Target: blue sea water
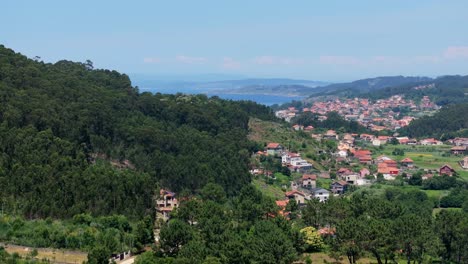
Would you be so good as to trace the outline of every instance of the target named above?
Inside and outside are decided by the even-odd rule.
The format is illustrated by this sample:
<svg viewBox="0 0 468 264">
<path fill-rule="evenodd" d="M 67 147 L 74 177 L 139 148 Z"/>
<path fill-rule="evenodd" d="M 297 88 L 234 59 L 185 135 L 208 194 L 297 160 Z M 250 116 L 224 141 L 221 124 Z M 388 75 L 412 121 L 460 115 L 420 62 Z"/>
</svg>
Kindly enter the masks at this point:
<svg viewBox="0 0 468 264">
<path fill-rule="evenodd" d="M 157 93 L 157 92 L 165 94 L 174 94 L 178 92 L 189 94 L 198 94 L 202 93 L 208 96 L 217 96 L 223 99 L 239 101 L 240 100 L 248 100 L 256 102 L 265 105 L 270 106 L 274 104 L 281 104 L 291 102 L 294 100 L 300 100 L 305 97 L 299 96 L 281 96 L 275 95 L 253 94 L 230 94 L 210 92 L 201 91 L 196 89 L 181 89 L 177 90 L 171 89 L 154 89 L 140 88 L 140 92 L 148 92 Z"/>
</svg>

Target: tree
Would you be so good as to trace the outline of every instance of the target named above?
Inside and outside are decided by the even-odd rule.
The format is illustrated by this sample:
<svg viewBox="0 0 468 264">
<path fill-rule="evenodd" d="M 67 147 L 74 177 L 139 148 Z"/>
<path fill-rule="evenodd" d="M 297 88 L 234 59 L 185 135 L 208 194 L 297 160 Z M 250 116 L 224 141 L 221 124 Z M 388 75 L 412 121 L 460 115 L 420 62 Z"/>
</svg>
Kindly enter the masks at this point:
<svg viewBox="0 0 468 264">
<path fill-rule="evenodd" d="M 137 223 L 136 232 L 136 242 L 139 244 L 139 248 L 142 248 L 144 244 L 145 245 L 147 244 L 154 243 L 154 235 L 153 231 L 154 225 L 153 220 L 150 216 L 146 216 L 145 218 Z"/>
<path fill-rule="evenodd" d="M 252 262 L 263 263 L 291 263 L 297 256 L 291 241 L 281 229 L 273 223 L 269 221 L 258 221 L 251 229 L 249 233 L 248 246 L 250 249 L 250 257 Z"/>
<path fill-rule="evenodd" d="M 300 230 L 300 231 L 303 236 L 303 241 L 306 246 L 306 251 L 313 252 L 320 251 L 324 246 L 325 245 L 320 235 L 314 227 L 307 227 Z"/>
<path fill-rule="evenodd" d="M 226 194 L 224 190 L 220 185 L 213 183 L 207 183 L 200 192 L 202 199 L 214 201 L 218 203 L 224 203 L 226 199 Z"/>
<path fill-rule="evenodd" d="M 88 254 L 88 263 L 91 264 L 107 264 L 109 263 L 110 255 L 110 251 L 106 248 L 102 246 L 96 246 L 95 248 L 91 249 L 91 250 Z"/>
<path fill-rule="evenodd" d="M 177 219 L 171 219 L 167 224 L 162 226 L 160 234 L 160 240 L 161 248 L 163 252 L 170 256 L 176 256 L 182 246 L 188 243 L 192 237 L 192 233 L 191 226 Z"/>
</svg>

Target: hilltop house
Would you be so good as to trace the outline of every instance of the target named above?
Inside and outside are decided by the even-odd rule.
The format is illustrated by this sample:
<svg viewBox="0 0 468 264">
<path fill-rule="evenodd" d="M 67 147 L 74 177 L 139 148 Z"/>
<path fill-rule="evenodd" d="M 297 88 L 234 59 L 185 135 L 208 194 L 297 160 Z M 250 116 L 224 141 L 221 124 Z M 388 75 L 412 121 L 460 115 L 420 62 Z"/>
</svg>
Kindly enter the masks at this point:
<svg viewBox="0 0 468 264">
<path fill-rule="evenodd" d="M 360 178 L 359 175 L 360 174 L 354 173 L 352 173 L 354 172 L 345 174 L 342 176 L 343 180 L 345 180 L 348 184 L 352 184 L 352 185 L 356 184 L 356 181 Z"/>
<path fill-rule="evenodd" d="M 324 138 L 329 139 L 336 139 L 334 140 L 338 139 L 338 137 L 336 131 L 332 130 L 328 130 L 323 136 Z"/>
<path fill-rule="evenodd" d="M 455 172 L 455 170 L 450 166 L 446 164 L 444 165 L 443 166 L 439 168 L 439 175 L 445 175 L 443 174 L 450 176 L 452 176 Z"/>
<path fill-rule="evenodd" d="M 423 145 L 440 145 L 444 144 L 440 141 L 433 138 L 427 138 L 429 139 L 424 139 L 420 140 L 420 144 Z"/>
<path fill-rule="evenodd" d="M 285 165 L 290 165 L 291 163 L 291 159 L 301 158 L 301 155 L 298 153 L 288 152 L 284 152 L 282 156 L 282 164 Z"/>
<path fill-rule="evenodd" d="M 166 221 L 170 218 L 170 213 L 176 208 L 177 208 L 179 204 L 175 193 L 161 188 L 159 197 L 156 201 L 157 208 L 155 209 L 160 213 L 161 213 L 164 220 Z"/>
<path fill-rule="evenodd" d="M 330 195 L 330 192 L 328 190 L 321 188 L 313 188 L 312 190 L 311 188 L 312 197 L 316 199 L 319 199 L 320 202 L 324 202 L 328 200 Z"/>
<path fill-rule="evenodd" d="M 346 191 L 348 184 L 347 182 L 343 181 L 336 181 L 331 184 L 331 189 L 332 193 L 337 194 L 342 194 Z"/>
<path fill-rule="evenodd" d="M 266 148 L 267 150 L 267 154 L 270 155 L 278 156 L 281 155 L 284 149 L 283 146 L 278 143 L 269 143 Z"/>
<path fill-rule="evenodd" d="M 304 205 L 305 203 L 306 198 L 307 200 L 305 193 L 302 192 L 297 190 L 293 190 L 293 191 L 286 192 L 285 196 L 289 199 L 294 199 L 297 203 L 299 205 Z"/>
<path fill-rule="evenodd" d="M 414 167 L 414 161 L 412 159 L 408 158 L 405 158 L 402 160 L 401 161 L 402 166 L 404 166 L 408 168 L 410 168 Z"/>
<path fill-rule="evenodd" d="M 303 174 L 302 179 L 302 187 L 304 188 L 313 189 L 311 188 L 316 188 L 316 185 L 317 175 L 313 174 Z"/>
<path fill-rule="evenodd" d="M 465 153 L 467 149 L 467 147 L 465 146 L 455 146 L 451 148 L 451 153 L 455 155 L 461 155 L 465 154 Z"/>
</svg>

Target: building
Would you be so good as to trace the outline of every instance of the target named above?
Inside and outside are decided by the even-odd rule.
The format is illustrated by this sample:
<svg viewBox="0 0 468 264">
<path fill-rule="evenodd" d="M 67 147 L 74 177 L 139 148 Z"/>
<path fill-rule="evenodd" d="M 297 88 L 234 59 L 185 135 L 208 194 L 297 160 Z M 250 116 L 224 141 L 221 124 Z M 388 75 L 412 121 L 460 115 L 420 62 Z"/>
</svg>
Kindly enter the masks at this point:
<svg viewBox="0 0 468 264">
<path fill-rule="evenodd" d="M 361 178 L 365 178 L 366 176 L 370 175 L 370 173 L 369 169 L 365 168 L 362 168 L 360 171 L 360 176 Z"/>
<path fill-rule="evenodd" d="M 320 202 L 324 202 L 328 200 L 330 195 L 330 192 L 328 190 L 321 188 L 313 188 L 312 190 L 311 188 L 312 197 L 316 199 L 319 199 Z"/>
<path fill-rule="evenodd" d="M 409 158 L 406 158 L 402 160 L 401 161 L 402 166 L 404 166 L 408 168 L 410 168 L 414 167 L 414 162 L 413 160 Z"/>
<path fill-rule="evenodd" d="M 156 201 L 157 208 L 155 209 L 160 213 L 161 213 L 164 220 L 166 221 L 170 218 L 170 213 L 176 208 L 177 208 L 179 204 L 175 193 L 164 189 L 160 189 L 160 194 L 157 200 Z"/>
<path fill-rule="evenodd" d="M 466 156 L 460 163 L 460 164 L 463 169 L 468 169 L 468 156 Z"/>
<path fill-rule="evenodd" d="M 343 180 L 345 180 L 348 184 L 352 184 L 352 185 L 356 184 L 356 181 L 360 178 L 359 175 L 360 174 L 354 173 L 350 173 L 346 174 L 342 176 Z"/>
<path fill-rule="evenodd" d="M 443 166 L 439 168 L 439 174 L 441 175 L 445 175 L 452 176 L 455 172 L 455 170 L 450 166 L 446 164 L 444 165 Z"/>
<path fill-rule="evenodd" d="M 278 156 L 281 155 L 284 149 L 283 146 L 278 143 L 269 143 L 266 148 L 267 148 L 267 154 L 270 155 Z"/>
<path fill-rule="evenodd" d="M 293 191 L 286 192 L 285 196 L 289 199 L 294 199 L 297 203 L 299 205 L 303 205 L 305 204 L 306 196 L 303 192 L 297 190 L 293 190 Z"/>
<path fill-rule="evenodd" d="M 455 146 L 451 148 L 451 153 L 455 155 L 461 155 L 465 154 L 465 153 L 467 149 L 467 147 L 465 146 Z"/>
<path fill-rule="evenodd" d="M 348 184 L 347 182 L 343 181 L 336 181 L 331 184 L 331 189 L 332 193 L 337 194 L 342 194 L 347 190 Z"/>
<path fill-rule="evenodd" d="M 316 185 L 317 175 L 313 174 L 303 174 L 302 179 L 302 187 L 304 188 L 311 189 L 316 188 Z"/>
<path fill-rule="evenodd" d="M 420 140 L 420 144 L 423 145 L 440 145 L 444 144 L 440 141 L 433 138 L 427 138 L 429 139 L 424 139 Z"/>
</svg>

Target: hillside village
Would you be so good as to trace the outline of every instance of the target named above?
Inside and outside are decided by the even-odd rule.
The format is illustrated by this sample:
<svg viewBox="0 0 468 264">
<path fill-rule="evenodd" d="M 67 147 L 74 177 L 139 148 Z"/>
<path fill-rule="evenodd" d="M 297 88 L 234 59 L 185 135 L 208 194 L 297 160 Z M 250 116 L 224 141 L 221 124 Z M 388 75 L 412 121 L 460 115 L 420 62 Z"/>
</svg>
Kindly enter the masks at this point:
<svg viewBox="0 0 468 264">
<path fill-rule="evenodd" d="M 422 170 L 421 180 L 426 180 L 436 177 L 457 175 L 457 173 L 468 169 L 468 158 L 467 154 L 468 138 L 456 138 L 445 143 L 433 138 L 429 138 L 418 140 L 405 137 L 377 136 L 366 134 L 359 135 L 346 133 L 340 136 L 335 131 L 329 130 L 319 136 L 310 134 L 319 140 L 335 140 L 338 146 L 334 152 L 329 154 L 334 157 L 339 166 L 336 170 L 321 171 L 314 167 L 301 153 L 289 151 L 285 146 L 275 142 L 268 143 L 263 151 L 259 151 L 253 155 L 258 160 L 268 157 L 280 160 L 283 168 L 287 168 L 289 172 L 299 174 L 299 177 L 291 181 L 289 186 L 283 186 L 284 197 L 276 201 L 281 213 L 286 216 L 285 208 L 289 201 L 294 200 L 300 206 L 305 205 L 308 200 L 317 199 L 321 202 L 327 201 L 330 196 L 338 196 L 346 194 L 350 190 L 354 190 L 359 187 L 367 186 L 384 181 L 395 181 L 398 177 L 408 179 Z M 454 167 L 448 164 L 443 164 L 434 169 L 417 166 L 411 158 L 403 155 L 398 159 L 392 158 L 386 155 L 376 155 L 369 149 L 362 147 L 367 145 L 373 148 L 386 145 L 391 146 L 418 146 L 423 147 L 446 146 L 451 144 L 447 155 L 451 155 L 459 159 L 458 167 Z M 275 181 L 275 172 L 262 167 L 255 167 L 250 171 L 254 177 L 265 177 Z M 330 185 L 319 187 L 317 183 L 321 179 L 331 180 Z"/>
<path fill-rule="evenodd" d="M 320 121 L 327 119 L 326 114 L 330 112 L 336 112 L 349 121 L 356 121 L 373 131 L 394 130 L 407 126 L 414 119 L 416 115 L 422 112 L 430 112 L 440 108 L 432 102 L 428 96 L 424 96 L 418 105 L 412 100 L 407 100 L 402 96 L 396 95 L 389 98 L 379 100 L 372 102 L 368 99 L 361 98 L 347 99 L 337 99 L 324 102 L 319 101 L 312 104 L 312 106 L 299 109 L 293 107 L 283 110 L 276 111 L 275 115 L 289 122 L 295 117 L 308 112 L 317 114 Z M 306 128 L 295 127 L 297 130 Z"/>
</svg>

